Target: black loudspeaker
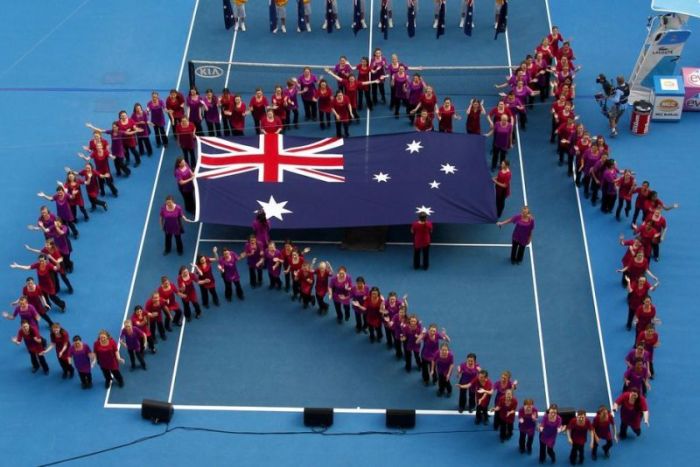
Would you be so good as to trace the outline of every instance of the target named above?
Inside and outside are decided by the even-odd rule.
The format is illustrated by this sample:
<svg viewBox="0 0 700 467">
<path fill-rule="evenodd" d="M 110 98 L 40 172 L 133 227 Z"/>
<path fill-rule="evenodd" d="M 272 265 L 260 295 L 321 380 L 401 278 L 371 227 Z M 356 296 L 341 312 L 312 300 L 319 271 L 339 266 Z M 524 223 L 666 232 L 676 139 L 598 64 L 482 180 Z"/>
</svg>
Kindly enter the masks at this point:
<svg viewBox="0 0 700 467">
<path fill-rule="evenodd" d="M 387 409 L 386 412 L 386 426 L 389 428 L 402 428 L 400 429 L 414 428 L 416 421 L 416 414 L 415 410 Z"/>
<path fill-rule="evenodd" d="M 303 421 L 305 426 L 328 427 L 333 426 L 334 413 L 332 408 L 304 408 Z"/>
<path fill-rule="evenodd" d="M 572 408 L 566 407 L 564 408 L 559 408 L 558 413 L 560 416 L 562 420 L 562 425 L 567 426 L 570 420 L 575 418 L 576 416 L 576 410 Z"/>
<path fill-rule="evenodd" d="M 150 420 L 154 423 L 164 422 L 169 423 L 172 417 L 174 410 L 173 405 L 167 402 L 145 399 L 142 402 L 141 410 L 142 418 Z"/>
</svg>

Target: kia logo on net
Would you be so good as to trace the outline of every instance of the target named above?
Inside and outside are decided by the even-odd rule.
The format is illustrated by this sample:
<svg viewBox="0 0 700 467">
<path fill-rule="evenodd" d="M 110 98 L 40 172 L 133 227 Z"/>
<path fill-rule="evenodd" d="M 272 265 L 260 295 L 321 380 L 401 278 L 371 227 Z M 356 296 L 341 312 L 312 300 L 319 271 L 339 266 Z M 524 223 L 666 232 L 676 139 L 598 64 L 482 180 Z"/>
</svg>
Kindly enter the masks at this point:
<svg viewBox="0 0 700 467">
<path fill-rule="evenodd" d="M 223 69 L 217 66 L 211 65 L 203 65 L 195 68 L 195 74 L 200 77 L 205 78 L 217 78 L 223 76 Z"/>
</svg>

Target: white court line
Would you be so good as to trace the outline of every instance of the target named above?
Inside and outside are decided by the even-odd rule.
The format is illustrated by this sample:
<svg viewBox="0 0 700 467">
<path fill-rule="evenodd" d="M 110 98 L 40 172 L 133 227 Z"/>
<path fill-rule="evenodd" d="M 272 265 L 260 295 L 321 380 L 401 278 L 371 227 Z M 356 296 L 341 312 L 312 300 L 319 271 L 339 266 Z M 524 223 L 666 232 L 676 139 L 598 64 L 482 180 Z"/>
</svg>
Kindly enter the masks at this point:
<svg viewBox="0 0 700 467">
<path fill-rule="evenodd" d="M 154 200 L 164 158 L 165 147 L 162 147 L 151 194 L 148 208 L 141 236 L 140 243 L 130 285 L 129 291 L 125 306 L 124 314 L 120 323 L 120 327 L 127 317 L 135 286 L 135 282 L 140 264 L 147 230 L 153 208 Z M 180 87 L 194 24 L 198 9 L 199 0 L 196 0 L 193 11 L 182 59 L 176 86 L 176 89 Z M 111 384 L 106 393 L 104 406 L 107 407 L 109 398 L 111 391 Z M 171 126 L 169 121 L 165 135 L 169 138 L 169 131 Z"/>
<path fill-rule="evenodd" d="M 373 39 L 373 27 L 374 23 L 373 6 L 374 0 L 370 0 L 370 14 L 368 26 L 369 31 L 368 58 L 370 65 L 373 55 L 372 45 Z M 369 102 L 367 102 L 366 117 L 366 121 L 365 136 L 370 136 L 370 115 Z M 370 89 L 369 96 L 371 93 L 371 84 Z"/>
<path fill-rule="evenodd" d="M 184 320 L 181 327 L 178 342 L 170 387 L 168 397 L 168 402 L 171 403 L 173 398 L 179 363 L 183 339 L 187 321 Z M 232 61 L 236 44 L 238 30 L 235 29 L 229 55 L 229 65 L 227 71 L 224 87 L 228 87 Z M 192 263 L 195 263 L 200 243 L 201 236 L 204 224 L 200 222 L 198 227 L 198 231 L 194 249 Z M 195 175 L 197 175 L 201 166 L 199 163 L 195 170 Z"/>
<path fill-rule="evenodd" d="M 534 255 L 534 248 L 531 241 L 530 248 L 530 259 L 534 298 L 535 304 L 536 317 L 542 367 L 545 395 L 546 407 L 549 407 L 550 403 L 547 373 L 540 313 L 538 291 Z M 516 121 L 515 126 L 522 187 L 524 204 L 528 204 L 523 161 L 519 130 Z M 506 27 L 505 38 L 508 62 L 509 67 L 512 67 L 511 53 L 510 48 L 508 29 Z"/>
<path fill-rule="evenodd" d="M 613 402 L 609 375 L 608 371 L 606 354 L 603 337 L 597 300 L 597 296 L 594 281 L 591 262 L 589 252 L 585 223 L 582 208 L 579 189 L 572 183 L 576 196 L 577 203 L 584 244 L 584 248 L 589 276 L 590 285 L 592 294 L 595 315 L 602 359 L 610 407 L 612 407 Z M 549 5 L 549 1 L 545 0 L 548 24 L 551 31 L 552 24 Z M 575 179 L 572 176 L 572 181 Z"/>
<path fill-rule="evenodd" d="M 512 244 L 498 243 L 431 243 L 431 246 L 463 247 L 504 247 L 511 248 Z M 248 239 L 213 239 L 205 238 L 200 240 L 201 243 L 247 243 Z M 302 240 L 294 240 L 294 243 L 300 244 L 323 245 L 339 245 L 343 243 L 340 241 L 316 241 L 312 240 L 308 241 Z M 412 246 L 413 242 L 387 242 L 384 244 L 394 246 Z"/>
<path fill-rule="evenodd" d="M 304 407 L 281 407 L 259 406 L 194 405 L 183 404 L 173 404 L 174 410 L 191 411 L 208 411 L 231 412 L 249 412 L 272 413 L 304 413 Z M 471 413 L 468 412 L 460 413 L 456 410 L 416 409 L 416 415 L 462 416 L 465 417 L 472 417 L 476 415 L 475 412 Z M 387 409 L 357 408 L 333 408 L 333 413 L 354 414 L 385 414 Z M 116 409 L 124 409 L 128 410 L 141 409 L 141 404 L 116 404 L 108 404 L 105 408 Z M 596 417 L 596 412 L 588 412 L 586 417 Z M 494 414 L 493 410 L 489 410 L 490 415 Z"/>
</svg>

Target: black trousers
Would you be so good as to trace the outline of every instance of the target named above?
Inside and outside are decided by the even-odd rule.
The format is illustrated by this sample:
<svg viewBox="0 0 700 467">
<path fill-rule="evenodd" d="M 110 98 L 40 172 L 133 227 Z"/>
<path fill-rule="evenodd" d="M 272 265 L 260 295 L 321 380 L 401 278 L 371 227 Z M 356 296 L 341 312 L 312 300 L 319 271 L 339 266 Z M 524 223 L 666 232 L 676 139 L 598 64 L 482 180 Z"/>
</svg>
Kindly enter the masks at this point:
<svg viewBox="0 0 700 467">
<path fill-rule="evenodd" d="M 393 335 L 394 343 L 395 354 L 397 359 L 399 359 L 403 358 L 403 345 L 401 341 L 400 336 Z M 387 331 L 387 335 L 388 335 L 390 331 L 388 329 Z"/>
<path fill-rule="evenodd" d="M 191 321 L 191 309 L 193 306 L 195 313 L 195 318 L 199 318 L 201 315 L 201 309 L 198 302 L 191 302 L 188 300 L 183 300 L 184 315 L 187 321 Z"/>
<path fill-rule="evenodd" d="M 501 441 L 505 441 L 510 439 L 513 434 L 513 422 L 509 423 L 502 421 L 498 415 L 494 416 L 500 420 L 499 425 L 499 437 Z"/>
<path fill-rule="evenodd" d="M 363 110 L 363 96 L 366 103 L 367 107 L 370 111 L 373 110 L 373 101 L 370 95 L 370 90 L 369 88 L 365 90 L 358 90 L 358 101 L 357 110 Z M 374 101 L 376 104 L 376 97 Z"/>
<path fill-rule="evenodd" d="M 488 407 L 483 406 L 481 405 L 477 405 L 476 408 L 475 423 L 478 424 L 482 423 L 486 425 L 488 424 L 489 417 L 488 412 Z"/>
<path fill-rule="evenodd" d="M 183 253 L 184 249 L 182 240 L 181 235 L 176 235 L 165 233 L 165 248 L 164 253 L 170 253 L 172 248 L 172 238 L 174 235 L 175 239 L 177 252 L 181 255 Z"/>
<path fill-rule="evenodd" d="M 142 369 L 146 370 L 146 366 L 144 356 L 144 350 L 142 349 L 138 351 L 128 349 L 128 353 L 130 360 L 132 370 L 136 367 L 135 362 L 137 359 Z"/>
<path fill-rule="evenodd" d="M 625 216 L 628 217 L 631 210 L 631 200 L 626 200 L 622 197 L 618 197 L 616 216 L 617 220 L 620 220 L 620 215 L 624 205 L 625 212 Z"/>
<path fill-rule="evenodd" d="M 513 240 L 512 244 L 511 253 L 511 261 L 513 264 L 517 263 L 521 263 L 523 259 L 526 246 L 521 244 L 514 240 Z"/>
<path fill-rule="evenodd" d="M 211 295 L 213 302 L 214 306 L 219 306 L 219 300 L 218 295 L 215 288 L 207 288 L 201 285 L 200 286 L 200 291 L 202 299 L 202 303 L 205 308 L 209 308 L 209 295 Z"/>
<path fill-rule="evenodd" d="M 219 137 L 221 136 L 221 123 L 219 122 L 212 122 L 206 121 L 207 128 L 207 132 L 208 136 L 212 136 Z"/>
<path fill-rule="evenodd" d="M 492 152 L 491 169 L 496 170 L 499 164 L 505 160 L 507 156 L 507 151 L 503 149 L 499 148 L 494 145 L 492 148 Z"/>
<path fill-rule="evenodd" d="M 138 142 L 139 152 L 142 157 L 145 154 L 152 157 L 153 151 L 149 136 L 139 136 L 137 140 Z"/>
<path fill-rule="evenodd" d="M 325 129 L 326 127 L 330 128 L 331 122 L 331 113 L 329 112 L 323 112 L 319 110 L 319 114 L 320 124 L 321 129 Z"/>
<path fill-rule="evenodd" d="M 582 444 L 572 443 L 571 448 L 569 459 L 572 465 L 576 464 L 577 459 L 579 463 L 583 463 L 584 457 L 584 445 Z"/>
<path fill-rule="evenodd" d="M 232 284 L 234 285 L 236 290 L 236 295 L 240 300 L 244 300 L 244 295 L 243 290 L 241 286 L 240 281 L 230 281 L 224 280 L 225 290 L 225 299 L 230 302 L 232 300 L 233 290 Z"/>
<path fill-rule="evenodd" d="M 289 292 L 290 288 L 291 278 L 291 272 L 287 272 L 284 274 L 285 282 L 285 291 L 288 292 Z"/>
<path fill-rule="evenodd" d="M 263 270 L 254 266 L 248 268 L 249 272 L 250 287 L 254 288 L 262 285 L 263 281 Z"/>
<path fill-rule="evenodd" d="M 447 396 L 451 396 L 452 392 L 452 386 L 451 382 L 447 379 L 445 375 L 440 374 L 438 377 L 438 394 L 441 395 L 446 392 Z"/>
<path fill-rule="evenodd" d="M 355 320 L 356 324 L 356 329 L 358 332 L 368 328 L 367 322 L 364 314 L 358 311 L 354 311 Z"/>
<path fill-rule="evenodd" d="M 369 338 L 371 342 L 375 342 L 375 339 L 378 343 L 379 342 L 381 341 L 383 337 L 382 327 L 381 325 L 377 327 L 369 326 L 368 325 L 369 333 Z"/>
<path fill-rule="evenodd" d="M 103 201 L 96 197 L 91 197 L 93 196 L 88 195 L 88 198 L 91 205 L 91 211 L 95 210 L 97 206 L 99 206 L 106 210 L 107 206 L 106 202 Z"/>
<path fill-rule="evenodd" d="M 167 340 L 167 337 L 165 333 L 165 328 L 162 321 L 158 321 L 154 319 L 150 321 L 149 326 L 151 334 L 151 338 L 152 336 L 155 343 L 156 327 L 161 340 Z"/>
<path fill-rule="evenodd" d="M 625 439 L 627 436 L 627 432 L 628 426 L 625 422 L 621 422 L 619 435 L 620 439 Z M 637 436 L 641 436 L 641 429 L 636 429 L 632 428 L 632 430 Z"/>
<path fill-rule="evenodd" d="M 278 290 L 281 289 L 282 285 L 281 279 L 280 279 L 279 275 L 275 275 L 268 273 L 269 282 L 270 284 L 269 288 L 271 289 L 276 287 Z"/>
<path fill-rule="evenodd" d="M 507 190 L 498 188 L 496 190 L 496 198 L 497 216 L 500 218 L 504 210 L 506 198 L 506 191 Z"/>
<path fill-rule="evenodd" d="M 592 178 L 590 174 L 589 173 L 585 173 L 582 178 L 583 189 L 584 191 L 584 197 L 589 199 L 590 195 L 590 190 Z"/>
<path fill-rule="evenodd" d="M 116 197 L 118 196 L 118 191 L 115 185 L 111 176 L 105 178 L 101 177 L 97 180 L 100 187 L 100 192 L 101 196 L 105 196 L 105 185 L 109 188 L 113 196 Z"/>
<path fill-rule="evenodd" d="M 196 134 L 197 136 L 201 136 L 204 134 L 201 120 L 197 121 L 190 120 L 190 122 L 194 124 L 196 129 Z"/>
<path fill-rule="evenodd" d="M 610 449 L 612 448 L 613 442 L 612 438 L 606 440 L 604 445 L 602 448 L 605 456 L 607 457 L 609 454 Z M 595 441 L 594 441 L 591 453 L 591 458 L 596 459 L 597 457 L 597 451 L 599 444 Z"/>
<path fill-rule="evenodd" d="M 54 325 L 53 324 L 53 322 L 50 317 L 48 313 L 48 312 L 42 314 L 42 312 L 37 310 L 40 314 L 42 320 L 46 321 L 46 323 L 50 326 Z"/>
<path fill-rule="evenodd" d="M 422 368 L 422 361 L 420 355 L 418 351 L 411 351 L 404 345 L 405 368 L 408 373 L 412 370 L 412 361 L 415 360 L 417 368 Z"/>
<path fill-rule="evenodd" d="M 194 149 L 190 149 L 182 148 L 181 147 L 184 160 L 187 162 L 191 169 L 195 170 L 194 169 L 196 166 L 197 161 Z"/>
<path fill-rule="evenodd" d="M 350 137 L 349 132 L 349 122 L 347 121 L 340 121 L 336 119 L 335 123 L 336 129 L 336 137 L 338 138 L 342 138 L 343 136 L 346 138 Z"/>
<path fill-rule="evenodd" d="M 121 387 L 124 383 L 124 381 L 120 371 L 118 370 L 111 370 L 100 367 L 104 377 L 106 387 L 114 378 Z"/>
<path fill-rule="evenodd" d="M 540 441 L 539 458 L 540 463 L 544 463 L 546 459 L 546 458 L 548 454 L 551 460 L 553 464 L 556 462 L 556 455 L 553 448 L 549 447 L 547 447 L 544 443 Z"/>
<path fill-rule="evenodd" d="M 92 387 L 92 376 L 91 372 L 84 373 L 82 372 L 78 372 L 81 383 L 81 386 L 85 389 Z"/>
<path fill-rule="evenodd" d="M 617 197 L 616 193 L 603 193 L 601 201 L 601 211 L 604 213 L 612 213 Z"/>
<path fill-rule="evenodd" d="M 385 89 L 384 82 L 380 81 L 379 83 L 374 83 L 371 85 L 372 93 L 372 99 L 374 104 L 377 104 L 378 100 L 378 93 L 381 97 L 381 102 L 384 103 L 386 102 Z"/>
<path fill-rule="evenodd" d="M 44 293 L 44 297 L 49 304 L 52 302 L 58 306 L 61 311 L 65 311 L 66 303 L 59 297 L 55 294 L 54 295 L 50 295 L 46 293 Z"/>
<path fill-rule="evenodd" d="M 459 388 L 459 397 L 458 408 L 461 413 L 466 409 L 467 409 L 469 413 L 473 412 L 476 406 L 476 392 L 469 389 Z"/>
<path fill-rule="evenodd" d="M 429 267 L 429 259 L 430 245 L 420 248 L 414 248 L 413 266 L 415 270 L 421 268 L 426 271 Z M 422 257 L 422 264 L 421 261 L 421 255 Z"/>
<path fill-rule="evenodd" d="M 640 207 L 635 206 L 635 208 L 633 216 L 632 223 L 636 224 L 637 223 L 637 219 L 640 213 L 641 211 L 642 213 L 642 208 Z"/>
<path fill-rule="evenodd" d="M 317 293 L 315 295 L 319 310 L 319 314 L 326 313 L 329 307 L 328 303 L 325 302 L 325 295 L 320 295 Z M 278 289 L 281 285 L 280 281 L 279 284 Z M 279 278 L 276 279 L 279 281 Z"/>
<path fill-rule="evenodd" d="M 407 99 L 401 99 L 393 97 L 392 98 L 392 108 L 394 112 L 394 114 L 397 118 L 399 115 L 400 109 L 402 105 L 405 107 L 406 111 L 406 115 L 410 115 L 410 109 L 411 111 L 410 105 Z"/>
<path fill-rule="evenodd" d="M 597 202 L 599 194 L 600 186 L 591 176 L 590 186 L 591 196 L 591 204 L 595 206 Z"/>
<path fill-rule="evenodd" d="M 194 194 L 194 191 L 183 191 L 180 187 L 180 192 L 183 198 L 185 210 L 189 213 L 194 214 L 196 210 L 196 206 Z"/>
<path fill-rule="evenodd" d="M 136 147 L 130 147 L 124 146 L 125 157 L 128 165 L 130 162 L 130 155 L 133 155 L 135 160 L 135 166 L 139 166 L 141 162 L 141 156 L 137 150 L 136 151 Z"/>
<path fill-rule="evenodd" d="M 49 367 L 44 355 L 41 355 L 30 352 L 29 354 L 33 370 L 38 370 L 40 366 L 44 372 L 49 372 Z"/>
<path fill-rule="evenodd" d="M 161 126 L 155 125 L 153 126 L 155 137 L 156 145 L 157 147 L 161 147 L 161 145 L 167 148 L 168 144 L 168 141 L 165 132 L 165 128 Z"/>
<path fill-rule="evenodd" d="M 344 316 L 346 322 L 350 319 L 350 304 L 342 304 L 339 302 L 334 301 L 334 306 L 336 313 L 338 322 L 342 321 Z M 340 310 L 342 306 L 342 311 Z"/>
<path fill-rule="evenodd" d="M 521 453 L 525 452 L 532 453 L 532 446 L 534 438 L 534 435 L 527 435 L 525 432 L 521 431 L 519 435 L 519 449 Z"/>
<path fill-rule="evenodd" d="M 74 369 L 72 365 L 66 360 L 59 358 L 58 361 L 62 369 L 64 377 L 66 376 L 73 377 L 74 373 Z"/>
<path fill-rule="evenodd" d="M 304 120 L 310 120 L 317 121 L 317 103 L 313 101 L 309 100 L 302 100 L 304 109 Z"/>
<path fill-rule="evenodd" d="M 79 205 L 81 206 L 75 205 L 71 205 L 71 210 L 73 214 L 73 216 L 77 221 L 77 209 L 79 208 L 81 212 L 83 215 L 85 221 L 89 221 L 89 216 L 86 209 L 85 209 L 84 205 Z"/>
<path fill-rule="evenodd" d="M 383 325 L 386 336 L 387 346 L 388 350 L 394 348 L 394 337 L 392 331 L 388 326 L 384 325 Z"/>
<path fill-rule="evenodd" d="M 286 116 L 285 125 L 289 128 L 293 124 L 297 129 L 298 127 L 299 115 L 299 110 L 296 108 L 292 109 L 289 109 Z"/>
<path fill-rule="evenodd" d="M 421 366 L 422 376 L 423 381 L 426 385 L 430 383 L 431 379 L 433 384 L 436 384 L 438 379 L 437 375 L 437 371 L 431 373 L 432 361 L 429 361 L 424 358 L 423 357 Z"/>
<path fill-rule="evenodd" d="M 227 116 L 223 116 L 223 136 L 231 136 L 231 129 L 232 131 L 231 123 L 228 117 Z"/>
</svg>

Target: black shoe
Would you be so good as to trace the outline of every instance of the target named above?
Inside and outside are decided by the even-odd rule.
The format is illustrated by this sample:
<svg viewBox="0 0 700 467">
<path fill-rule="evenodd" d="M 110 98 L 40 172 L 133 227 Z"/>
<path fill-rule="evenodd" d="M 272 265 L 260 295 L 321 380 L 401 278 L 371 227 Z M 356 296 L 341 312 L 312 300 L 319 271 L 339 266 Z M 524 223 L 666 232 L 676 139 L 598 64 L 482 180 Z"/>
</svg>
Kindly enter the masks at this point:
<svg viewBox="0 0 700 467">
<path fill-rule="evenodd" d="M 63 372 L 62 377 L 62 379 L 65 379 L 63 380 L 67 379 L 67 375 L 68 376 L 66 372 Z"/>
<path fill-rule="evenodd" d="M 123 379 L 122 381 L 118 381 L 118 386 L 121 388 L 125 387 L 124 386 L 124 384 Z"/>
<path fill-rule="evenodd" d="M 136 368 L 133 364 L 130 368 L 130 371 L 133 372 Z"/>
<path fill-rule="evenodd" d="M 104 385 L 107 390 L 110 386 L 110 381 L 108 380 L 106 381 L 105 381 Z"/>
<path fill-rule="evenodd" d="M 108 211 L 108 205 L 105 201 L 103 208 L 105 212 Z"/>
</svg>

